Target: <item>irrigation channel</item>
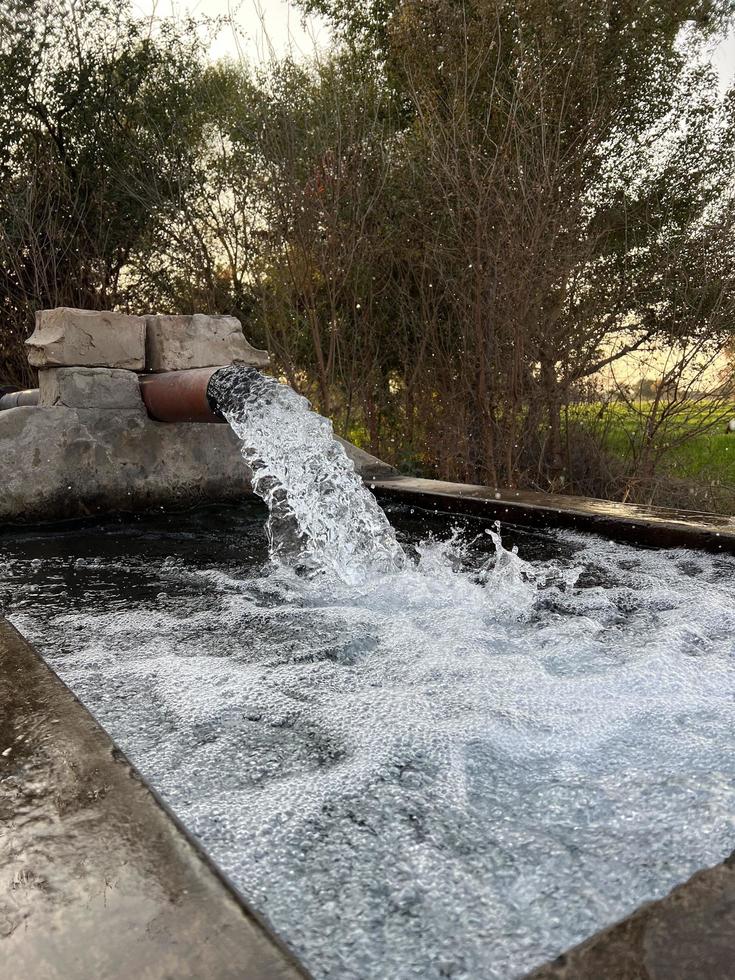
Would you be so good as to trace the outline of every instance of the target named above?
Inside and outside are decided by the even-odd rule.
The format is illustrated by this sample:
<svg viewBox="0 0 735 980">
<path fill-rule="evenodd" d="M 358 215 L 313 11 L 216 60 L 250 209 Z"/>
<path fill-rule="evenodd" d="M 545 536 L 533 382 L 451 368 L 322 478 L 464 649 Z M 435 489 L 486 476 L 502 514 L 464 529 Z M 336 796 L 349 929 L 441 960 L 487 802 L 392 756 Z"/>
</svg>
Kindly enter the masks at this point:
<svg viewBox="0 0 735 980">
<path fill-rule="evenodd" d="M 440 518 L 398 507 L 386 515 L 362 484 L 325 421 L 289 388 L 242 368 L 219 371 L 213 395 L 241 441 L 260 504 L 8 532 L 0 538 L 0 604 L 105 727 L 232 880 L 319 978 L 515 978 L 733 851 L 735 800 L 735 558 L 681 550 L 646 550 L 569 532 L 529 534 L 465 519 Z"/>
</svg>

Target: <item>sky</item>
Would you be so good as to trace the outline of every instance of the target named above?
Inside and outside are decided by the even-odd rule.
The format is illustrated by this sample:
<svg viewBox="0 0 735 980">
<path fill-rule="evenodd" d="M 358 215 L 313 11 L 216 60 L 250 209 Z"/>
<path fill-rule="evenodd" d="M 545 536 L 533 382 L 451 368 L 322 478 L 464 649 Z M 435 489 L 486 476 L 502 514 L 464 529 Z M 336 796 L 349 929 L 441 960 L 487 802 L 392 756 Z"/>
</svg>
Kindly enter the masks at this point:
<svg viewBox="0 0 735 980">
<path fill-rule="evenodd" d="M 735 31 L 732 31 L 715 49 L 712 53 L 712 62 L 719 73 L 722 87 L 725 88 L 731 83 L 735 77 Z"/>
<path fill-rule="evenodd" d="M 224 57 L 242 58 L 251 62 L 266 61 L 271 54 L 281 56 L 289 52 L 298 57 L 308 56 L 317 47 L 326 47 L 329 41 L 329 31 L 324 21 L 317 17 L 304 18 L 300 9 L 291 0 L 133 0 L 134 6 L 143 17 L 192 14 L 190 15 L 228 18 L 234 26 L 223 28 L 212 43 L 211 52 L 213 58 Z M 712 63 L 719 72 L 723 89 L 735 79 L 735 29 L 711 53 Z"/>
<path fill-rule="evenodd" d="M 212 58 L 226 57 L 241 58 L 250 62 L 261 62 L 273 54 L 280 57 L 290 52 L 297 57 L 309 56 L 316 47 L 325 47 L 329 40 L 329 33 L 324 21 L 316 17 L 305 19 L 301 10 L 289 0 L 133 0 L 133 7 L 144 17 L 157 16 L 161 17 L 186 15 L 225 18 L 232 22 L 233 26 L 223 27 L 211 45 Z"/>
</svg>

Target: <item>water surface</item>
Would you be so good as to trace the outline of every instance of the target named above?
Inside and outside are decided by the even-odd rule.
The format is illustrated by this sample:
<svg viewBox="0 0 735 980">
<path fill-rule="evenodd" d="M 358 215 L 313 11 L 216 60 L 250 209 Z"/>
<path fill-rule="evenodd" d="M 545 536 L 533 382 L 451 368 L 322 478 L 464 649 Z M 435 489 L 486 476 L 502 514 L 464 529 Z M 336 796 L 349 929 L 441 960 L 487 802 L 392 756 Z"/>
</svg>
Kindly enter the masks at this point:
<svg viewBox="0 0 735 980">
<path fill-rule="evenodd" d="M 333 575 L 308 575 L 270 563 L 261 504 L 5 533 L 0 539 L 0 606 L 79 695 L 232 879 L 320 978 L 508 978 L 522 973 L 733 851 L 735 802 L 735 559 L 698 553 L 644 550 L 568 533 L 534 536 L 503 529 L 504 548 L 496 554 L 490 528 L 478 521 L 433 519 L 398 507 L 390 514 L 409 559 L 404 568 L 347 582 Z"/>
</svg>

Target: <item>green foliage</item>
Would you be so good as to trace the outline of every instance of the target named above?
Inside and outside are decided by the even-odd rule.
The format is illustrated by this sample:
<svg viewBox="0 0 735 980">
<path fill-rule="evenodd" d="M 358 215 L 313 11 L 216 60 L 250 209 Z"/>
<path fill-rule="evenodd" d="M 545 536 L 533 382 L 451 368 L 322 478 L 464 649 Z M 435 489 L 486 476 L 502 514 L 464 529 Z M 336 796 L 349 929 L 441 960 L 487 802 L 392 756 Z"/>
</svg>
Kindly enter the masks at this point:
<svg viewBox="0 0 735 980">
<path fill-rule="evenodd" d="M 586 491 L 598 496 L 618 496 L 627 487 L 631 499 L 673 506 L 729 512 L 735 512 L 735 434 L 727 432 L 727 424 L 735 415 L 735 406 L 704 400 L 683 405 L 661 435 L 662 462 L 653 475 L 641 484 L 637 477 L 636 464 L 646 437 L 645 423 L 654 406 L 653 401 L 641 400 L 628 405 L 620 402 L 576 405 L 568 417 L 569 439 L 577 440 L 581 431 L 589 434 L 601 452 L 621 462 L 615 474 L 624 476 L 619 486 L 607 485 L 590 486 Z"/>
<path fill-rule="evenodd" d="M 307 14 L 318 14 L 327 19 L 337 36 L 353 45 L 369 48 L 377 53 L 385 51 L 388 45 L 389 26 L 400 4 L 400 0 L 302 0 L 300 5 Z"/>
</svg>

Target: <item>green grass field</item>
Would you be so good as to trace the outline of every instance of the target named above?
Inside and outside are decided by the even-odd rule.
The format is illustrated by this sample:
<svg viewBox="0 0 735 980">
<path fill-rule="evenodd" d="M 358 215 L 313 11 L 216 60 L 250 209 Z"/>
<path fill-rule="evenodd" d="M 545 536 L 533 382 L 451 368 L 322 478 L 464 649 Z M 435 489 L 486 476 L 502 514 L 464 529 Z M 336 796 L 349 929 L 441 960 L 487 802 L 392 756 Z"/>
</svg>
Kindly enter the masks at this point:
<svg viewBox="0 0 735 980">
<path fill-rule="evenodd" d="M 726 433 L 727 422 L 735 416 L 735 405 L 716 406 L 705 403 L 699 403 L 682 409 L 663 426 L 656 436 L 656 449 L 662 451 L 657 473 L 709 487 L 732 488 L 735 507 L 735 433 Z M 569 419 L 596 433 L 606 451 L 631 462 L 640 451 L 646 419 L 651 409 L 650 403 L 642 403 L 632 408 L 624 404 L 617 403 L 603 406 L 597 404 L 573 406 Z"/>
</svg>

